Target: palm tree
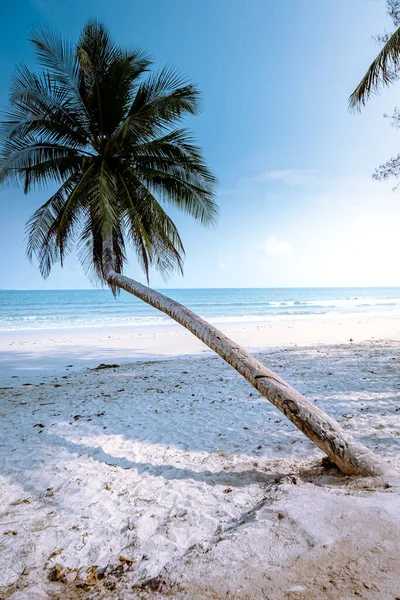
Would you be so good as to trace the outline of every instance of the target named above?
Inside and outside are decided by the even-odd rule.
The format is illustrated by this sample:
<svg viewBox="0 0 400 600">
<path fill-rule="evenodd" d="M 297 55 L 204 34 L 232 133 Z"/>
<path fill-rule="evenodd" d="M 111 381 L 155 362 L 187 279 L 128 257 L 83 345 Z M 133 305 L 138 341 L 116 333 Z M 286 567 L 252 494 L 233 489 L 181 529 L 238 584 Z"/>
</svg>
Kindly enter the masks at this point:
<svg viewBox="0 0 400 600">
<path fill-rule="evenodd" d="M 387 0 L 387 10 L 389 15 L 392 19 L 396 29 L 392 35 L 377 36 L 378 41 L 384 44 L 382 48 L 362 79 L 349 98 L 349 105 L 350 109 L 359 109 L 365 105 L 370 96 L 378 92 L 381 86 L 388 86 L 399 78 L 400 56 L 400 0 Z"/>
<path fill-rule="evenodd" d="M 163 69 L 159 74 L 147 75 L 150 60 L 141 50 L 121 50 L 101 24 L 91 20 L 84 28 L 77 46 L 65 42 L 49 31 L 38 31 L 31 39 L 43 73 L 35 75 L 25 66 L 18 67 L 12 84 L 9 111 L 2 125 L 3 148 L 0 167 L 0 180 L 21 182 L 26 194 L 37 185 L 56 182 L 59 188 L 33 215 L 27 225 L 28 257 L 37 256 L 41 274 L 46 278 L 55 262 L 63 263 L 68 253 L 76 246 L 83 266 L 91 276 L 110 287 L 114 294 L 123 289 L 165 313 L 189 330 L 230 364 L 324 451 L 347 474 L 380 474 L 386 467 L 368 449 L 352 438 L 332 419 L 222 333 L 180 304 L 122 274 L 126 259 L 126 244 L 131 244 L 146 275 L 151 265 L 164 274 L 182 269 L 184 249 L 176 227 L 162 206 L 168 202 L 205 225 L 215 222 L 218 210 L 214 200 L 215 178 L 205 164 L 200 149 L 195 146 L 188 132 L 176 126 L 185 114 L 197 114 L 200 93 L 170 69 Z"/>
</svg>

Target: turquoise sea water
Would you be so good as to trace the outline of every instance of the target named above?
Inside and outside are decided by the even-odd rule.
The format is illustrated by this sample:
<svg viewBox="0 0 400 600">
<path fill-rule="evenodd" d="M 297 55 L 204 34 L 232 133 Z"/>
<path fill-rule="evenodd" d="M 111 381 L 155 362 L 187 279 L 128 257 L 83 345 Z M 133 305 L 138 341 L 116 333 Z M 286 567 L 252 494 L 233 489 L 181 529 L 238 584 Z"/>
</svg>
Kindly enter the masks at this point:
<svg viewBox="0 0 400 600">
<path fill-rule="evenodd" d="M 400 311 L 400 288 L 284 288 L 252 289 L 190 289 L 162 290 L 167 294 L 214 323 L 232 321 L 271 320 L 317 314 L 381 312 L 393 312 Z M 0 331 L 93 327 L 121 326 L 125 327 L 167 324 L 171 322 L 169 318 L 123 291 L 116 300 L 108 290 L 17 291 L 5 291 L 0 291 Z"/>
</svg>

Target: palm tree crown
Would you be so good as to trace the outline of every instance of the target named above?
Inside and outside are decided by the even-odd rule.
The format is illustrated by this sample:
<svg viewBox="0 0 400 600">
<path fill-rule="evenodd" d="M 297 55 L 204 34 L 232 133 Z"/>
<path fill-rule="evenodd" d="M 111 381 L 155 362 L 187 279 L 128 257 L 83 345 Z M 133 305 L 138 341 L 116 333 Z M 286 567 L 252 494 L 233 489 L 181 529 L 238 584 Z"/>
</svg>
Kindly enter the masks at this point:
<svg viewBox="0 0 400 600">
<path fill-rule="evenodd" d="M 162 203 L 170 203 L 206 225 L 214 222 L 217 216 L 217 207 L 214 201 L 215 178 L 205 164 L 200 149 L 194 145 L 189 132 L 176 126 L 184 114 L 197 114 L 199 106 L 199 91 L 167 67 L 156 74 L 147 74 L 151 62 L 142 50 L 123 50 L 111 38 L 104 26 L 91 20 L 84 28 L 77 45 L 70 44 L 47 30 L 36 31 L 31 40 L 43 72 L 34 75 L 24 64 L 17 69 L 11 86 L 10 107 L 2 126 L 2 149 L 0 168 L 0 182 L 11 180 L 23 183 L 25 194 L 37 185 L 56 182 L 58 189 L 33 215 L 27 225 L 27 252 L 29 257 L 37 256 L 42 276 L 47 277 L 54 263 L 61 262 L 75 245 L 81 262 L 90 275 L 94 273 L 104 284 L 103 265 L 104 240 L 111 240 L 115 271 L 121 273 L 126 260 L 126 244 L 131 242 L 148 279 L 149 267 L 153 266 L 164 275 L 182 267 L 184 248 L 176 227 L 163 208 Z"/>
</svg>

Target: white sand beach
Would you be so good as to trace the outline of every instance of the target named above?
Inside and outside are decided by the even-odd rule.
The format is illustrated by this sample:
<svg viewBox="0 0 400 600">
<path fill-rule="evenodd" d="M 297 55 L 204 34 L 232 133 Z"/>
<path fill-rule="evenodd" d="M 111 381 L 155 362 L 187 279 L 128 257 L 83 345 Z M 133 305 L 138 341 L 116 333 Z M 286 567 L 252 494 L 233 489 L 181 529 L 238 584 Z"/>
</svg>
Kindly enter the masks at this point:
<svg viewBox="0 0 400 600">
<path fill-rule="evenodd" d="M 213 354 L 208 348 L 184 328 L 170 320 L 170 324 L 127 327 L 92 327 L 51 330 L 5 331 L 0 332 L 0 381 L 8 381 L 12 375 L 26 375 L 31 378 L 37 375 L 63 373 L 67 365 L 72 370 L 95 366 L 104 361 L 125 363 L 134 360 L 148 360 L 189 355 Z M 275 318 L 268 321 L 245 321 L 216 323 L 217 327 L 235 341 L 251 351 L 280 346 L 302 346 L 318 344 L 332 344 L 386 339 L 400 342 L 400 312 L 376 314 L 339 314 L 303 316 L 293 317 L 289 319 Z"/>
<path fill-rule="evenodd" d="M 321 462 L 324 455 L 232 369 L 217 357 L 199 355 L 204 348 L 177 326 L 164 326 L 151 331 L 106 329 L 69 332 L 29 332 L 1 336 L 2 379 L 1 400 L 1 546 L 0 597 L 14 600 L 162 598 L 301 599 L 394 599 L 400 595 L 400 494 L 396 481 L 344 477 L 332 464 Z M 257 356 L 391 464 L 400 470 L 400 321 L 395 317 L 361 317 L 335 320 L 299 319 L 291 322 L 232 324 L 223 328 L 237 340 L 256 350 Z M 88 367 L 111 362 L 121 366 L 96 371 Z"/>
</svg>

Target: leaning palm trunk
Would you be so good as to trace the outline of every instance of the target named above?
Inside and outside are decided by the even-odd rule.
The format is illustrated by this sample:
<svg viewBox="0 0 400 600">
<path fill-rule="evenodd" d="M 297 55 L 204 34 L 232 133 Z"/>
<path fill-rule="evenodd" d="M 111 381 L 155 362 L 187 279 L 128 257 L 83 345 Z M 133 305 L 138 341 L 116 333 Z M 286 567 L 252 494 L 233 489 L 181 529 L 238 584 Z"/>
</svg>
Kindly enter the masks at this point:
<svg viewBox="0 0 400 600">
<path fill-rule="evenodd" d="M 184 306 L 170 298 L 121 274 L 114 271 L 111 252 L 104 251 L 104 277 L 110 285 L 124 290 L 164 313 L 186 328 L 227 362 L 276 407 L 299 429 L 323 451 L 346 475 L 383 475 L 388 466 L 363 445 L 343 430 L 336 421 L 314 405 L 277 375 L 217 329 Z"/>
</svg>

